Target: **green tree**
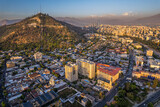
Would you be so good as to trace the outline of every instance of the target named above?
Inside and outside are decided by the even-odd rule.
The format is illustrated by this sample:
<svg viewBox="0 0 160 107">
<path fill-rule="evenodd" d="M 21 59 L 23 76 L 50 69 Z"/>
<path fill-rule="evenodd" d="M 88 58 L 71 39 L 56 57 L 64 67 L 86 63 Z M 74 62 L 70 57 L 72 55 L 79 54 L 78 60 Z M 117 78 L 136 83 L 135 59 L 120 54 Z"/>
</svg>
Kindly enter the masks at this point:
<svg viewBox="0 0 160 107">
<path fill-rule="evenodd" d="M 62 65 L 65 66 L 66 62 L 64 61 L 63 60 Z"/>
<path fill-rule="evenodd" d="M 59 75 L 55 73 L 54 76 L 56 76 L 58 79 Z"/>
<path fill-rule="evenodd" d="M 125 84 L 125 90 L 128 91 L 129 91 L 130 87 L 130 83 L 128 82 L 126 83 Z"/>
<path fill-rule="evenodd" d="M 119 90 L 118 95 L 118 96 L 122 98 L 125 97 L 126 91 L 124 90 Z"/>
<path fill-rule="evenodd" d="M 135 90 L 137 88 L 136 85 L 132 84 L 130 86 L 131 90 Z"/>
<path fill-rule="evenodd" d="M 6 90 L 3 91 L 4 96 L 7 96 L 8 94 Z"/>
<path fill-rule="evenodd" d="M 134 96 L 132 92 L 128 93 L 127 92 L 127 97 L 132 100 L 134 100 Z"/>
<path fill-rule="evenodd" d="M 12 76 L 16 75 L 18 72 L 17 71 L 13 71 L 12 74 Z"/>
<path fill-rule="evenodd" d="M 34 71 L 38 70 L 37 69 L 37 67 L 34 67 Z"/>
<path fill-rule="evenodd" d="M 153 83 L 152 87 L 155 88 L 156 88 L 158 84 L 158 80 L 156 78 L 153 82 Z"/>
<path fill-rule="evenodd" d="M 108 107 L 106 104 L 104 107 Z"/>
<path fill-rule="evenodd" d="M 114 96 L 114 100 L 117 101 L 118 101 L 118 96 Z"/>
<path fill-rule="evenodd" d="M 42 68 L 46 67 L 41 63 L 40 62 L 40 67 Z"/>
<path fill-rule="evenodd" d="M 150 88 L 150 84 L 152 83 L 148 82 L 147 83 L 147 84 Z"/>
<path fill-rule="evenodd" d="M 24 95 L 21 95 L 20 98 L 21 99 L 23 100 L 25 98 Z"/>
<path fill-rule="evenodd" d="M 148 107 L 153 107 L 153 104 L 150 102 L 148 105 Z"/>
<path fill-rule="evenodd" d="M 41 88 L 42 87 L 41 83 L 39 86 L 38 84 L 38 88 Z"/>
<path fill-rule="evenodd" d="M 91 101 L 87 101 L 86 107 L 92 107 L 92 105 Z"/>
<path fill-rule="evenodd" d="M 103 99 L 104 98 L 102 90 L 99 94 L 99 98 Z"/>
<path fill-rule="evenodd" d="M 2 107 L 6 107 L 6 105 L 4 101 L 2 101 L 1 104 Z"/>
</svg>

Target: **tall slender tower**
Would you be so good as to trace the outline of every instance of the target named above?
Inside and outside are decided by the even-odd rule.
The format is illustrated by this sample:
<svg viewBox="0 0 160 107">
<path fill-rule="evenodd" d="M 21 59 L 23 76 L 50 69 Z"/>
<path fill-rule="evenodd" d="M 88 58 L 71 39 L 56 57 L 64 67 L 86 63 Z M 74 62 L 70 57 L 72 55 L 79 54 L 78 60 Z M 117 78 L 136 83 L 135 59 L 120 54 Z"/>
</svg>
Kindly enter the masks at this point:
<svg viewBox="0 0 160 107">
<path fill-rule="evenodd" d="M 44 17 L 41 11 L 42 11 L 41 2 L 40 3 L 40 21 L 41 19 L 40 26 L 40 52 L 42 52 L 42 47 L 43 43 L 42 45 L 42 38 L 43 34 L 44 30 L 43 32 L 44 21 Z"/>
</svg>

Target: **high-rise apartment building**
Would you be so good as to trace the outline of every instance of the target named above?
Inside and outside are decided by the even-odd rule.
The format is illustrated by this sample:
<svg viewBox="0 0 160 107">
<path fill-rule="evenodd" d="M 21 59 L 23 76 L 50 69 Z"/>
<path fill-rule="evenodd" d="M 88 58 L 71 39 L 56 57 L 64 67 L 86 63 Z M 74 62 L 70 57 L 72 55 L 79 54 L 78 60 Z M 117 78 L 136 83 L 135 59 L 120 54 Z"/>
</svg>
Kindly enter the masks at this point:
<svg viewBox="0 0 160 107">
<path fill-rule="evenodd" d="M 86 76 L 91 79 L 95 78 L 95 63 L 91 61 L 84 59 L 77 59 L 76 62 L 78 65 L 78 73 L 82 75 Z"/>
<path fill-rule="evenodd" d="M 65 78 L 71 82 L 78 80 L 78 65 L 77 64 L 69 63 L 66 65 L 65 66 Z"/>
</svg>

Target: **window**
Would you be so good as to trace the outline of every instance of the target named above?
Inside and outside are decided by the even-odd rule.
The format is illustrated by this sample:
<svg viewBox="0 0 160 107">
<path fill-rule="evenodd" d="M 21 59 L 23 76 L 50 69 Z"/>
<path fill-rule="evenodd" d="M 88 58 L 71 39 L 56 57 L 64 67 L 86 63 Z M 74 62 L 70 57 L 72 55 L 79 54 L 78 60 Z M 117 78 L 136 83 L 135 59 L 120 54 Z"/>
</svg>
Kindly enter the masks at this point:
<svg viewBox="0 0 160 107">
<path fill-rule="evenodd" d="M 75 68 L 73 71 L 73 75 L 75 75 Z"/>
</svg>

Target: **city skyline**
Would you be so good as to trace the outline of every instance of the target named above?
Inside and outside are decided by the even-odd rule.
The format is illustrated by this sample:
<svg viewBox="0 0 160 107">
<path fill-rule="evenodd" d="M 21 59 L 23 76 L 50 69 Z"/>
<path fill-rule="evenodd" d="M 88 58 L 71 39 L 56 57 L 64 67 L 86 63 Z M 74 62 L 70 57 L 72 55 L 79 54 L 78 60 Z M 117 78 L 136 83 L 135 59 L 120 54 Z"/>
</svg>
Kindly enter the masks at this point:
<svg viewBox="0 0 160 107">
<path fill-rule="evenodd" d="M 24 18 L 28 16 L 30 16 L 37 13 L 41 11 L 41 12 L 49 14 L 54 17 L 78 17 L 97 16 L 108 16 L 106 15 L 115 16 L 134 16 L 138 17 L 143 16 L 149 16 L 157 14 L 159 14 L 160 6 L 159 8 L 160 1 L 156 0 L 129 0 L 131 1 L 124 0 L 120 1 L 116 0 L 80 0 L 82 1 L 74 0 L 52 0 L 54 1 L 48 0 L 31 0 L 24 1 L 16 0 L 13 1 L 9 0 L 0 0 L 0 20 L 5 19 L 11 19 Z"/>
<path fill-rule="evenodd" d="M 73 107 L 154 107 L 160 107 L 160 10 L 160 0 L 77 0 L 0 0 L 0 107 Z"/>
</svg>

